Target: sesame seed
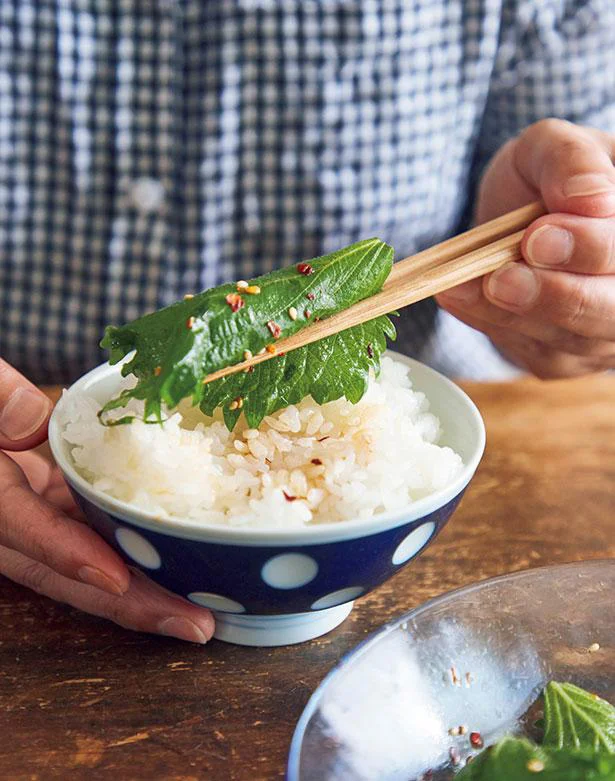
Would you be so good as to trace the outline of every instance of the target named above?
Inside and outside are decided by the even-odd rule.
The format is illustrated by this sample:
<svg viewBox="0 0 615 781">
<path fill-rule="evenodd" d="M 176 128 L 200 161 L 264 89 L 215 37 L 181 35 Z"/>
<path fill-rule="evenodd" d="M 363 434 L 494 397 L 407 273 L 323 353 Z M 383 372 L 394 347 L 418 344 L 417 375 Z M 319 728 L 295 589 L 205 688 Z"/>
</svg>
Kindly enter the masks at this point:
<svg viewBox="0 0 615 781">
<path fill-rule="evenodd" d="M 262 289 L 258 286 L 256 285 L 252 285 L 245 288 L 245 292 L 248 294 L 252 295 L 256 295 L 260 294 L 261 290 Z"/>
<path fill-rule="evenodd" d="M 185 301 L 190 300 L 194 298 L 194 294 L 185 294 L 183 298 Z"/>
<path fill-rule="evenodd" d="M 594 653 L 601 649 L 599 643 L 595 642 L 596 643 L 593 643 L 589 646 L 588 651 L 590 653 Z"/>
<path fill-rule="evenodd" d="M 280 335 L 282 330 L 280 325 L 272 320 L 267 321 L 267 326 L 273 337 L 277 339 Z"/>
<path fill-rule="evenodd" d="M 264 347 L 256 354 L 260 355 L 264 354 L 267 350 L 266 347 Z"/>
<path fill-rule="evenodd" d="M 534 773 L 538 773 L 543 771 L 545 767 L 544 762 L 539 759 L 534 758 L 529 761 L 526 766 L 529 771 Z"/>
<path fill-rule="evenodd" d="M 243 354 L 244 360 L 249 360 L 253 358 L 253 355 L 251 351 L 249 350 L 245 350 Z"/>
<path fill-rule="evenodd" d="M 465 725 L 461 725 L 458 727 L 459 733 L 457 734 L 461 735 L 465 735 L 467 732 L 467 728 Z"/>
<path fill-rule="evenodd" d="M 298 315 L 297 309 L 294 307 L 290 307 L 288 310 L 288 314 L 291 320 L 295 321 L 297 319 Z"/>
<path fill-rule="evenodd" d="M 236 286 L 237 290 L 245 290 L 249 287 L 249 283 L 244 280 L 240 280 L 236 282 Z"/>
<path fill-rule="evenodd" d="M 237 410 L 238 406 L 238 404 L 236 400 L 234 400 L 229 404 L 229 408 L 232 412 L 233 411 Z"/>
</svg>

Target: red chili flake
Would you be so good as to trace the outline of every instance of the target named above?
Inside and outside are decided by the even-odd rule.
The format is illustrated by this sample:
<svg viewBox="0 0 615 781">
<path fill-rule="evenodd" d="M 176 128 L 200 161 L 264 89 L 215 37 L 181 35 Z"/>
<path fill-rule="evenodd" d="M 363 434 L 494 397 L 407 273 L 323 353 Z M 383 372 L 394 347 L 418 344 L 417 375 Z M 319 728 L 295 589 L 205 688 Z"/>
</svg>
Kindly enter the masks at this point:
<svg viewBox="0 0 615 781">
<path fill-rule="evenodd" d="M 322 460 L 318 458 L 313 458 L 312 460 L 311 458 L 311 463 L 314 465 L 322 465 Z"/>
<path fill-rule="evenodd" d="M 318 316 L 317 315 L 314 319 L 315 322 L 319 322 L 321 318 Z"/>
<path fill-rule="evenodd" d="M 374 355 L 374 352 L 373 347 L 371 343 L 368 343 L 366 347 L 367 354 L 370 359 L 373 359 Z"/>
<path fill-rule="evenodd" d="M 281 326 L 272 320 L 267 321 L 267 326 L 273 337 L 277 339 L 281 333 Z"/>
<path fill-rule="evenodd" d="M 312 266 L 308 263 L 298 263 L 296 266 L 297 271 L 301 274 L 306 276 L 311 275 L 314 271 Z"/>
<path fill-rule="evenodd" d="M 186 326 L 188 330 L 191 330 L 195 322 L 195 318 L 196 317 L 192 316 L 188 318 L 186 322 Z"/>
<path fill-rule="evenodd" d="M 330 436 L 325 436 L 321 438 L 320 438 L 316 441 L 321 442 L 322 442 L 330 438 Z"/>
<path fill-rule="evenodd" d="M 271 354 L 272 354 L 276 353 L 276 349 L 274 345 L 272 344 L 268 344 L 265 349 L 267 350 L 265 351 Z"/>
<path fill-rule="evenodd" d="M 471 745 L 475 748 L 481 748 L 484 746 L 484 742 L 479 732 L 471 732 L 469 737 Z"/>
<path fill-rule="evenodd" d="M 459 753 L 455 747 L 451 747 L 449 750 L 449 756 L 452 764 L 455 766 L 459 765 L 461 758 Z"/>
<path fill-rule="evenodd" d="M 226 302 L 230 307 L 233 313 L 238 311 L 244 307 L 245 303 L 241 296 L 237 293 L 230 293 L 225 298 Z"/>
<path fill-rule="evenodd" d="M 156 366 L 153 372 L 156 377 L 160 376 L 162 370 L 161 366 Z"/>
<path fill-rule="evenodd" d="M 315 300 L 315 294 L 311 292 L 306 294 L 306 298 L 311 301 Z"/>
<path fill-rule="evenodd" d="M 299 497 L 288 494 L 284 489 L 283 492 L 285 498 L 288 502 L 292 502 L 296 500 Z"/>
<path fill-rule="evenodd" d="M 284 352 L 279 352 L 278 355 L 280 357 L 282 357 L 286 355 L 286 353 Z"/>
<path fill-rule="evenodd" d="M 312 313 L 307 307 L 304 311 L 304 315 L 306 319 L 309 319 L 311 317 Z"/>
</svg>

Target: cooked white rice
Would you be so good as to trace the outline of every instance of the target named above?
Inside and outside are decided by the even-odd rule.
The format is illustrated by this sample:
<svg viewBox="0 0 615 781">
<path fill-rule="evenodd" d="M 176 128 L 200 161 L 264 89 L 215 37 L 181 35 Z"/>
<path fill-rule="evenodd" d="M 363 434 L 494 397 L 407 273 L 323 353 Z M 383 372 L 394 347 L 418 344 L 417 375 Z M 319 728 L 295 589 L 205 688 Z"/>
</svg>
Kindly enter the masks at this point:
<svg viewBox="0 0 615 781">
<path fill-rule="evenodd" d="M 361 519 L 403 507 L 447 485 L 462 470 L 462 459 L 450 448 L 437 446 L 441 433 L 439 420 L 430 412 L 425 394 L 412 390 L 408 367 L 385 356 L 380 377 L 372 380 L 364 397 L 356 406 L 343 399 L 320 406 L 309 397 L 264 419 L 258 430 L 248 429 L 242 416 L 233 433 L 227 430 L 218 411 L 212 419 L 184 402 L 162 426 L 144 424 L 137 419 L 130 425 L 105 428 L 97 420 L 98 403 L 89 398 L 67 399 L 63 430 L 77 470 L 97 489 L 160 517 L 235 526 L 298 527 L 309 524 Z"/>
</svg>

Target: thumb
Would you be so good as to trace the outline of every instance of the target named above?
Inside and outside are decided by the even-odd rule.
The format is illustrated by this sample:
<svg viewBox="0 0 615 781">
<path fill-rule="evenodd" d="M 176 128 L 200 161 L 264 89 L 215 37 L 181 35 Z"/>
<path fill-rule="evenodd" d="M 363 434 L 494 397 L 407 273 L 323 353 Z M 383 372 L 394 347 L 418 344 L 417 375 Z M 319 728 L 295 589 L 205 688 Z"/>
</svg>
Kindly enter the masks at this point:
<svg viewBox="0 0 615 781">
<path fill-rule="evenodd" d="M 47 424 L 52 407 L 51 401 L 31 383 L 12 367 L 0 358 L 0 449 L 20 451 L 33 448 L 45 440 L 47 431 Z"/>
</svg>

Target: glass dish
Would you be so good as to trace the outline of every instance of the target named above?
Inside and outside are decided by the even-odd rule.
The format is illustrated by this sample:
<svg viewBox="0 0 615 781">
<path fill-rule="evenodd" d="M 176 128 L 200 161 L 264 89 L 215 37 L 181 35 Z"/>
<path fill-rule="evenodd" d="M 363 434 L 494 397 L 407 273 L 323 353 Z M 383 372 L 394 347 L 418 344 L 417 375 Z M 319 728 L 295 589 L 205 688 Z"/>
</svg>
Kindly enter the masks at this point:
<svg viewBox="0 0 615 781">
<path fill-rule="evenodd" d="M 462 764 L 473 750 L 469 740 L 470 731 L 479 731 L 486 745 L 509 733 L 531 733 L 534 717 L 525 716 L 548 680 L 570 681 L 615 703 L 615 559 L 545 567 L 488 580 L 436 598 L 382 628 L 343 659 L 316 690 L 299 721 L 292 741 L 287 774 L 288 781 L 412 781 L 432 769 L 434 779 L 449 778 L 451 748 Z M 462 725 L 468 729 L 465 735 L 453 736 L 448 731 Z"/>
</svg>

